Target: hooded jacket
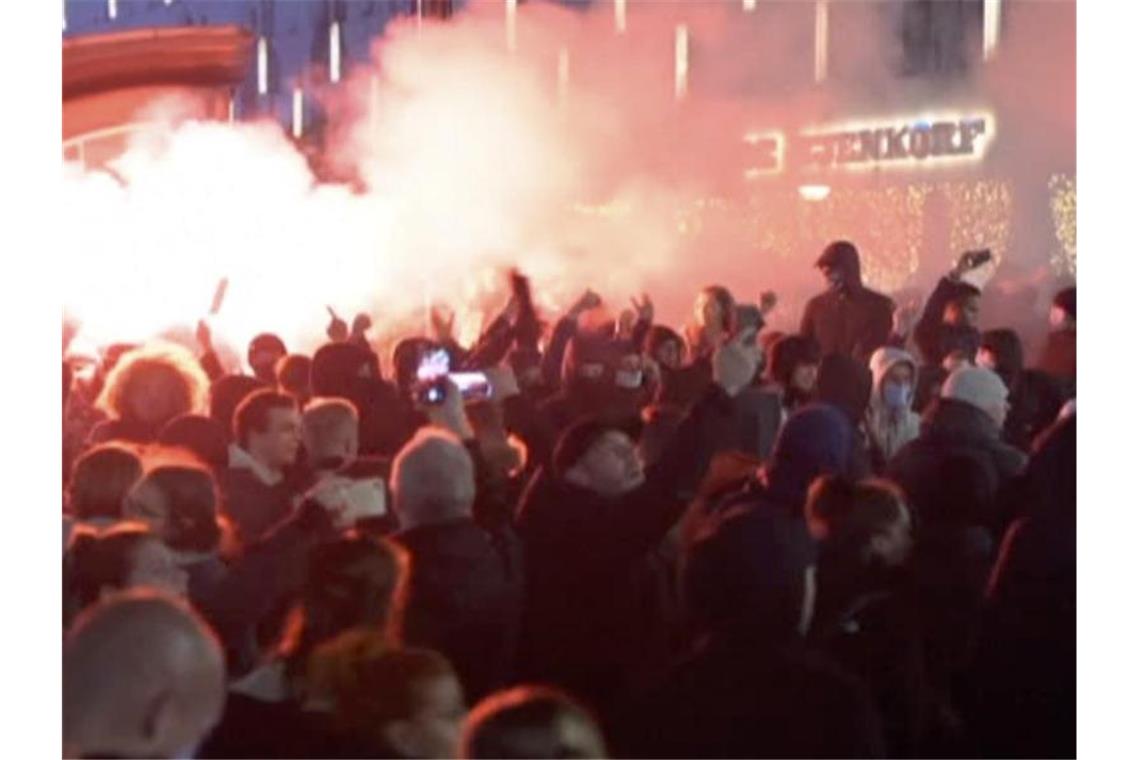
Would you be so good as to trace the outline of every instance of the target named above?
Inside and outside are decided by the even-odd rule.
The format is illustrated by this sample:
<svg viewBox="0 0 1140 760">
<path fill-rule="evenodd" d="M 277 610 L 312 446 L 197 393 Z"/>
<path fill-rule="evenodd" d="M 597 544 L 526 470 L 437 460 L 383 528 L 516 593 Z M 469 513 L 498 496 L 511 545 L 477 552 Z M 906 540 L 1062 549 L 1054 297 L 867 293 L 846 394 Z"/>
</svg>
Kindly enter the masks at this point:
<svg viewBox="0 0 1140 760">
<path fill-rule="evenodd" d="M 918 367 L 913 357 L 906 351 L 891 347 L 885 347 L 877 350 L 872 356 L 869 363 L 873 380 L 871 397 L 866 416 L 866 430 L 874 446 L 884 461 L 890 460 L 901 448 L 919 436 L 921 417 L 910 405 L 904 409 L 892 409 L 885 404 L 882 395 L 884 379 L 893 367 L 902 364 L 909 366 L 912 372 L 911 399 L 913 405 L 915 385 L 918 377 Z"/>
<path fill-rule="evenodd" d="M 843 276 L 843 285 L 837 290 L 831 289 L 812 298 L 806 305 L 801 324 L 800 334 L 817 341 L 823 355 L 838 353 L 849 355 L 864 363 L 879 346 L 887 345 L 891 334 L 894 305 L 890 298 L 864 287 L 861 277 L 861 267 L 857 250 L 850 243 L 829 245 L 818 261 L 817 266 L 838 268 Z"/>
</svg>

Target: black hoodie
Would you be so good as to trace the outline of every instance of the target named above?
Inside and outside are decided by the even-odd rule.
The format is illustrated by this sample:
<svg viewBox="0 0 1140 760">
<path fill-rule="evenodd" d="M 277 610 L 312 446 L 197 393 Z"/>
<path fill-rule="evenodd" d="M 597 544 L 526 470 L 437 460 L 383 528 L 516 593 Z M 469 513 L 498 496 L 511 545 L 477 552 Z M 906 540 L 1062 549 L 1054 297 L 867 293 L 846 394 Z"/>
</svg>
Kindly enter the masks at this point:
<svg viewBox="0 0 1140 760">
<path fill-rule="evenodd" d="M 849 355 L 865 364 L 876 349 L 887 344 L 891 334 L 894 306 L 890 298 L 867 288 L 862 284 L 860 263 L 857 250 L 852 244 L 841 241 L 828 246 L 817 262 L 817 267 L 836 267 L 843 275 L 842 285 L 813 297 L 805 307 L 800 332 L 805 337 L 813 338 L 819 345 L 823 355 L 838 353 Z"/>
</svg>

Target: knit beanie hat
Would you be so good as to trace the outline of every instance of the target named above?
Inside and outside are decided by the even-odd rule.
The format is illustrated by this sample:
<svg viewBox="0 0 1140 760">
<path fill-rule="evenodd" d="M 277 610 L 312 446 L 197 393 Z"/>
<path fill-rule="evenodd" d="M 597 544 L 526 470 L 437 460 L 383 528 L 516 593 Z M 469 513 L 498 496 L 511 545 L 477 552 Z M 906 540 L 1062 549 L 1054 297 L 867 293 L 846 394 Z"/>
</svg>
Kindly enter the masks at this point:
<svg viewBox="0 0 1140 760">
<path fill-rule="evenodd" d="M 951 373 L 943 383 L 940 394 L 942 398 L 964 402 L 984 411 L 1004 403 L 1008 396 L 1008 390 L 999 376 L 991 370 L 979 367 L 962 367 Z"/>
</svg>

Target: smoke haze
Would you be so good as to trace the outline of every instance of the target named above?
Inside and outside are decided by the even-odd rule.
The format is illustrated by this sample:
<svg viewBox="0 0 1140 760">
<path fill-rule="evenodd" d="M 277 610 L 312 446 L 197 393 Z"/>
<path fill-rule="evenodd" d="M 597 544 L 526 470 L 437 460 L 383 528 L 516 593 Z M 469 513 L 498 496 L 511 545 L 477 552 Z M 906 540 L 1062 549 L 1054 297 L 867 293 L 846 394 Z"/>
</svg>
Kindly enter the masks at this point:
<svg viewBox="0 0 1140 760">
<path fill-rule="evenodd" d="M 67 167 L 63 201 L 74 213 L 66 231 L 65 305 L 82 323 L 87 343 L 140 339 L 174 326 L 191 327 L 205 312 L 220 276 L 231 283 L 214 331 L 238 347 L 256 332 L 275 330 L 295 349 L 311 350 L 322 340 L 329 304 L 346 317 L 368 310 L 381 333 L 421 328 L 428 302 L 451 305 L 469 337 L 484 313 L 504 300 L 504 269 L 518 264 L 533 280 L 543 308 L 554 313 L 590 285 L 616 309 L 645 289 L 657 300 L 659 321 L 680 325 L 701 285 L 723 281 L 744 301 L 772 288 L 782 296 L 775 326 L 793 327 L 804 299 L 822 285 L 811 264 L 828 238 L 849 237 L 861 248 L 869 283 L 890 292 L 928 287 L 954 256 L 953 242 L 992 246 L 1003 259 L 997 277 L 1050 289 L 1058 272 L 1049 261 L 1056 244 L 1046 184 L 1051 173 L 1075 171 L 1075 4 L 1006 2 L 1004 35 L 996 58 L 982 67 L 979 39 L 962 46 L 975 59 L 968 74 L 948 78 L 900 77 L 902 12 L 899 3 L 830 3 L 829 81 L 813 87 L 815 3 L 763 2 L 750 14 L 728 2 L 628 3 L 627 30 L 616 33 L 612 4 L 599 2 L 584 11 L 532 2 L 519 7 L 515 51 L 508 51 L 502 3 L 476 2 L 446 23 L 399 21 L 374 43 L 372 65 L 350 69 L 344 82 L 311 90 L 328 114 L 328 165 L 359 180 L 359 188 L 318 182 L 305 158 L 274 123 L 193 123 L 176 118 L 177 107 L 164 107 L 167 125 L 140 139 L 106 172 Z M 831 199 L 810 208 L 794 191 L 804 180 L 792 166 L 779 175 L 746 182 L 744 172 L 755 158 L 742 136 L 755 130 L 794 133 L 813 126 L 941 112 L 983 112 L 998 124 L 983 165 L 858 177 L 830 174 Z M 954 202 L 934 201 L 938 184 L 1004 180 L 1011 189 L 998 208 L 1008 226 L 985 218 L 964 229 Z M 686 97 L 675 97 L 675 29 L 683 22 L 688 31 L 689 75 Z M 920 210 L 924 202 L 945 202 L 944 229 L 923 229 Z M 891 190 L 917 181 L 926 190 Z M 855 196 L 870 187 L 874 205 Z M 969 9 L 981 3 L 931 3 Z M 569 72 L 560 84 L 559 55 Z"/>
</svg>

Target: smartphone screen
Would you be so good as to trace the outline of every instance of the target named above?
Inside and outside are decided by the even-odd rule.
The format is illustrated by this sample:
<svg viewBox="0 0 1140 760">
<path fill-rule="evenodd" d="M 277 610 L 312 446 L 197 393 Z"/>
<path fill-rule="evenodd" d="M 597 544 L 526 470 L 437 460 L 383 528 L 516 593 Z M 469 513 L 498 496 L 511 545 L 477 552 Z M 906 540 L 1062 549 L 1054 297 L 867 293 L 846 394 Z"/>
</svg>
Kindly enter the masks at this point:
<svg viewBox="0 0 1140 760">
<path fill-rule="evenodd" d="M 475 401 L 489 399 L 492 393 L 492 389 L 490 381 L 486 374 L 482 372 L 464 372 L 460 373 L 451 373 L 449 376 L 459 389 L 464 401 Z"/>
<path fill-rule="evenodd" d="M 490 399 L 492 394 L 492 386 L 490 380 L 484 372 L 458 372 L 445 375 L 458 387 L 463 402 L 474 402 Z M 422 404 L 433 405 L 443 403 L 446 393 L 446 388 L 442 375 L 421 379 L 415 398 Z"/>
<path fill-rule="evenodd" d="M 450 367 L 450 359 L 446 349 L 434 349 L 424 353 L 417 368 L 417 379 L 422 381 L 429 380 L 448 374 Z"/>
</svg>

